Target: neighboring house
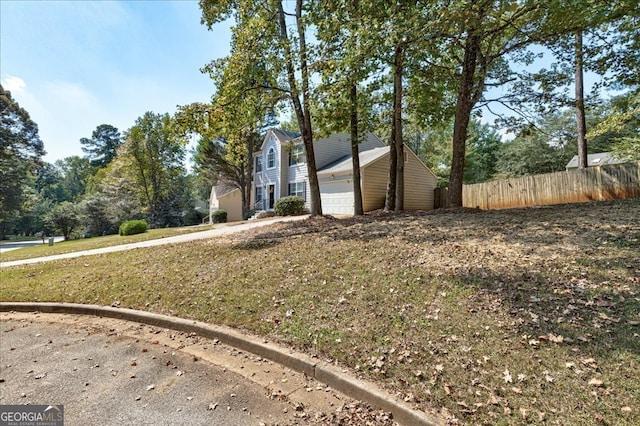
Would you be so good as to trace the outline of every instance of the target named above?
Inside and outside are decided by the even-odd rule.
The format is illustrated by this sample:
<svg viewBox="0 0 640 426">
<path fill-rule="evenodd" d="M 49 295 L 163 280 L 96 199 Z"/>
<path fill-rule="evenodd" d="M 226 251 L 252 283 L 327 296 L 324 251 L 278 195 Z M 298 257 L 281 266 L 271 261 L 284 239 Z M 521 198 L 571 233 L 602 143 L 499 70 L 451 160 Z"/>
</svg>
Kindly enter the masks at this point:
<svg viewBox="0 0 640 426">
<path fill-rule="evenodd" d="M 599 166 L 607 164 L 620 164 L 628 162 L 617 158 L 615 153 L 609 152 L 602 152 L 604 153 L 588 154 L 587 157 L 588 167 L 592 167 Z M 578 157 L 576 154 L 570 161 L 566 166 L 566 170 L 577 169 L 579 164 L 578 161 Z"/>
<path fill-rule="evenodd" d="M 223 183 L 212 187 L 210 198 L 209 211 L 209 222 L 212 223 L 211 217 L 214 212 L 220 209 L 227 211 L 227 222 L 243 221 L 242 206 L 242 196 L 239 189 L 229 184 Z"/>
<path fill-rule="evenodd" d="M 271 129 L 267 133 L 259 151 L 254 154 L 254 175 L 251 205 L 256 210 L 272 210 L 277 199 L 290 195 L 298 195 L 306 201 L 309 209 L 310 192 L 304 146 L 302 140 L 298 134 Z M 314 151 L 321 195 L 323 214 L 353 214 L 354 210 L 350 138 L 348 134 L 341 133 L 314 141 Z M 364 211 L 370 211 L 384 207 L 389 165 L 389 148 L 374 135 L 369 132 L 359 146 L 361 170 L 361 181 Z M 435 176 L 409 148 L 405 146 L 405 210 L 433 210 L 433 198 L 437 180 Z"/>
</svg>

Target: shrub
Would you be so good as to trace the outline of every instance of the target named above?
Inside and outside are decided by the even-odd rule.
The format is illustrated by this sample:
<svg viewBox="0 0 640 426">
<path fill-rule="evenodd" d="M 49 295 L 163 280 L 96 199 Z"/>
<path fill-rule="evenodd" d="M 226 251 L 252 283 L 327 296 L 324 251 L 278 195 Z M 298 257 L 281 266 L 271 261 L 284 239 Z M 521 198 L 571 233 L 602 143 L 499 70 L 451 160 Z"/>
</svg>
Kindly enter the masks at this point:
<svg viewBox="0 0 640 426">
<path fill-rule="evenodd" d="M 277 200 L 274 206 L 274 210 L 275 214 L 279 216 L 296 215 L 302 214 L 304 210 L 305 201 L 298 196 L 287 196 Z"/>
<path fill-rule="evenodd" d="M 119 235 L 124 236 L 138 234 L 146 232 L 148 227 L 147 222 L 143 220 L 132 220 L 124 222 L 120 225 L 119 230 Z"/>
<path fill-rule="evenodd" d="M 227 221 L 227 214 L 226 210 L 222 209 L 221 209 L 214 211 L 211 216 L 212 223 L 226 223 Z"/>
</svg>

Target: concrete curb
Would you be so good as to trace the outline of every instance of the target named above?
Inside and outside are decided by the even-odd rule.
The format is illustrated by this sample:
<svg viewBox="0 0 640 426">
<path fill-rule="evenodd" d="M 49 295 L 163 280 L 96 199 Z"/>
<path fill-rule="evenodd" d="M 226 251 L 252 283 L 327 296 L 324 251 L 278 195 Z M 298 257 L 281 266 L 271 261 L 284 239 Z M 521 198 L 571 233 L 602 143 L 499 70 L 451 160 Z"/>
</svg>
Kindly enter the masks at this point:
<svg viewBox="0 0 640 426">
<path fill-rule="evenodd" d="M 0 312 L 17 311 L 100 316 L 131 321 L 184 332 L 193 332 L 210 339 L 217 339 L 223 343 L 278 363 L 288 368 L 305 374 L 341 392 L 350 397 L 370 404 L 392 413 L 396 422 L 407 425 L 444 425 L 444 420 L 414 409 L 399 399 L 385 392 L 375 385 L 349 376 L 332 365 L 254 337 L 240 333 L 232 328 L 130 309 L 69 303 L 0 302 Z"/>
</svg>

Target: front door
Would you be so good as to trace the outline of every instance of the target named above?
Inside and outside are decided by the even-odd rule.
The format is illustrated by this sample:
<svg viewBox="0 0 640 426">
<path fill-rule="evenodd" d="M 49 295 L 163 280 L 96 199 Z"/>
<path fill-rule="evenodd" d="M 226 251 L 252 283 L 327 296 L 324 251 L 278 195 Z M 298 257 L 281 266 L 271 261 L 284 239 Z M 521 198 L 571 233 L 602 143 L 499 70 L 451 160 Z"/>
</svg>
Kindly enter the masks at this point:
<svg viewBox="0 0 640 426">
<path fill-rule="evenodd" d="M 275 200 L 275 185 L 269 185 L 268 189 L 269 197 L 269 209 L 273 209 L 274 208 Z"/>
</svg>

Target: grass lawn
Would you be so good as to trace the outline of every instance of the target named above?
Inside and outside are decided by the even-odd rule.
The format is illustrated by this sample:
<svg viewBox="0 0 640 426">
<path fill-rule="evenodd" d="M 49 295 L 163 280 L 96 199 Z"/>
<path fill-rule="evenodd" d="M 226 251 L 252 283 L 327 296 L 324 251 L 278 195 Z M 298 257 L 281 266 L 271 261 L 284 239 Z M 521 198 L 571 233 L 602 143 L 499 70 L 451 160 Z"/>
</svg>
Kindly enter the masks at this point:
<svg viewBox="0 0 640 426">
<path fill-rule="evenodd" d="M 375 214 L 349 219 L 318 218 L 276 225 L 235 235 L 233 239 L 202 241 L 0 269 L 0 301 L 56 301 L 111 304 L 234 326 L 332 361 L 369 380 L 374 381 L 421 409 L 463 424 L 640 424 L 640 200 L 622 201 L 481 212 L 474 210 L 428 214 Z"/>
<path fill-rule="evenodd" d="M 172 228 L 150 229 L 146 233 L 127 236 L 111 235 L 102 237 L 98 237 L 57 242 L 52 246 L 45 244 L 4 252 L 1 256 L 3 262 L 41 257 L 113 246 L 138 242 L 203 231 L 213 229 L 213 225 L 199 225 L 195 226 Z M 39 238 L 33 238 L 33 240 L 42 240 Z"/>
</svg>

